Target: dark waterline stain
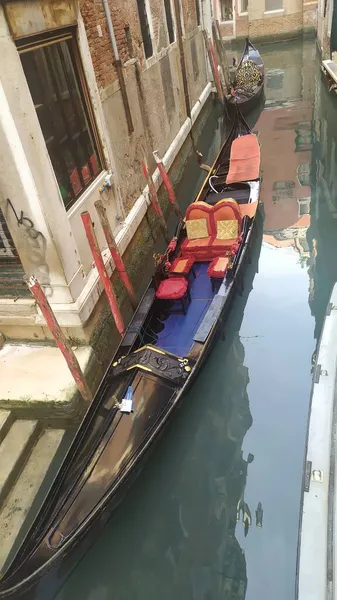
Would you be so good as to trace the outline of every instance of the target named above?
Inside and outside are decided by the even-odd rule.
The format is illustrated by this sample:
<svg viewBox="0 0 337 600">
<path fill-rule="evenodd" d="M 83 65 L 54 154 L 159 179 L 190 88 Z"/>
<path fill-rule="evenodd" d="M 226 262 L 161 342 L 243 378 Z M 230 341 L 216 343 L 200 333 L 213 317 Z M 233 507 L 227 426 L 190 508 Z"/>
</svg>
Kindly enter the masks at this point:
<svg viewBox="0 0 337 600">
<path fill-rule="evenodd" d="M 57 600 L 111 600 L 271 600 L 287 600 L 294 598 L 298 525 L 304 446 L 311 382 L 311 358 L 316 346 L 331 288 L 337 277 L 336 248 L 337 241 L 336 134 L 333 126 L 336 121 L 336 99 L 327 92 L 321 79 L 314 42 L 288 43 L 262 47 L 267 72 L 265 109 L 255 126 L 261 143 L 263 176 L 264 230 L 245 275 L 244 295 L 236 298 L 222 337 L 215 347 L 196 383 L 187 396 L 182 410 L 170 427 L 137 482 L 104 531 L 57 596 Z M 179 192 L 181 206 L 185 207 L 200 185 L 202 178 L 191 159 Z M 205 159 L 212 163 L 223 136 L 221 122 L 215 118 L 206 125 L 211 142 Z"/>
</svg>

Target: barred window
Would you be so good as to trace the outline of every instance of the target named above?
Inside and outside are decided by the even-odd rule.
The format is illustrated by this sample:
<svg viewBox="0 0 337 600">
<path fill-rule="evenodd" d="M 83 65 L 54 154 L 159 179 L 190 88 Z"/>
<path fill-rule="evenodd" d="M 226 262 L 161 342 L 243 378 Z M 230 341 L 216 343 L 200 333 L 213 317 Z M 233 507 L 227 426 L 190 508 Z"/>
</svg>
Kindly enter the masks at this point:
<svg viewBox="0 0 337 600">
<path fill-rule="evenodd" d="M 148 18 L 145 0 L 137 0 L 138 11 L 143 42 L 145 55 L 147 59 L 153 55 L 153 48 Z"/>
<path fill-rule="evenodd" d="M 34 40 L 32 38 L 21 40 L 18 44 L 21 61 L 43 134 L 65 207 L 68 210 L 96 177 L 102 169 L 102 164 L 99 151 L 99 140 L 90 103 L 73 31 L 68 31 L 59 36 L 52 35 Z"/>
</svg>

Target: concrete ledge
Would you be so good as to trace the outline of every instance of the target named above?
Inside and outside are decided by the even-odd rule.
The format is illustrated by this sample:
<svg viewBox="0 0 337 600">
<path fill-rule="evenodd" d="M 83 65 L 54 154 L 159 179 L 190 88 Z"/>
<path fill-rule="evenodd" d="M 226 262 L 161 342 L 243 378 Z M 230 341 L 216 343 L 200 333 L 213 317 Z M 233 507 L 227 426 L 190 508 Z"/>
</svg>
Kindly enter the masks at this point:
<svg viewBox="0 0 337 600">
<path fill-rule="evenodd" d="M 87 407 L 78 391 L 61 352 L 55 347 L 6 344 L 0 352 L 0 369 L 1 373 L 0 386 L 0 409 L 10 410 L 18 417 L 54 420 L 78 420 L 86 412 Z M 103 369 L 91 347 L 79 347 L 75 352 L 82 370 L 85 374 L 90 388 L 94 392 L 102 376 Z"/>
</svg>

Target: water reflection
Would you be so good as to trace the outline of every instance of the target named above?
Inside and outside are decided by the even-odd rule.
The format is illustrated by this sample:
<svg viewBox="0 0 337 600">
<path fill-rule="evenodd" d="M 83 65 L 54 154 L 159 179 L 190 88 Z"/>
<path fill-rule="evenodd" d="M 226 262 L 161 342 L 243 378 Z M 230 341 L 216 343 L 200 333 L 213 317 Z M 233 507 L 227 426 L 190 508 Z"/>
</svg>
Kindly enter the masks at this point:
<svg viewBox="0 0 337 600">
<path fill-rule="evenodd" d="M 315 339 L 318 341 L 322 327 L 327 304 L 328 304 L 332 288 L 337 279 L 337 264 L 335 258 L 335 254 L 337 234 L 337 168 L 336 131 L 334 126 L 337 118 L 337 107 L 335 94 L 329 94 L 323 80 L 319 74 L 315 92 L 314 127 L 313 135 L 314 139 L 311 170 L 312 174 L 311 180 L 312 186 L 311 221 L 307 236 L 310 252 L 310 262 L 309 267 L 310 285 L 309 302 L 312 313 L 315 318 Z"/>
</svg>

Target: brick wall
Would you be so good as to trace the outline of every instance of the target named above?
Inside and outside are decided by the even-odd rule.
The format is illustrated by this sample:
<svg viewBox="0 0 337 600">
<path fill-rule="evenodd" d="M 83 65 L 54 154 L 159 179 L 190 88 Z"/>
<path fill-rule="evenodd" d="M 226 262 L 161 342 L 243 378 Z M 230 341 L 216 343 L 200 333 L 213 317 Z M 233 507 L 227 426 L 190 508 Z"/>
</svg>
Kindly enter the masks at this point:
<svg viewBox="0 0 337 600">
<path fill-rule="evenodd" d="M 270 39 L 276 36 L 283 37 L 290 35 L 295 35 L 301 32 L 303 28 L 303 17 L 302 13 L 294 13 L 296 14 L 277 16 L 270 16 L 263 19 L 251 20 L 249 26 L 249 33 L 250 37 Z"/>
<path fill-rule="evenodd" d="M 185 34 L 194 30 L 197 26 L 196 0 L 181 0 L 181 4 L 184 23 Z"/>
<path fill-rule="evenodd" d="M 117 74 L 113 66 L 114 58 L 108 31 L 103 5 L 101 0 L 81 0 L 80 8 L 86 30 L 89 46 L 97 80 L 99 87 L 104 88 L 111 84 L 117 79 Z M 113 25 L 121 61 L 123 62 L 131 58 L 129 50 L 125 31 L 125 27 L 129 26 L 132 39 L 133 51 L 133 55 L 138 57 L 142 63 L 144 60 L 144 55 L 136 0 L 110 0 L 110 8 Z M 100 26 L 102 30 L 102 37 L 99 36 L 97 26 Z"/>
</svg>

